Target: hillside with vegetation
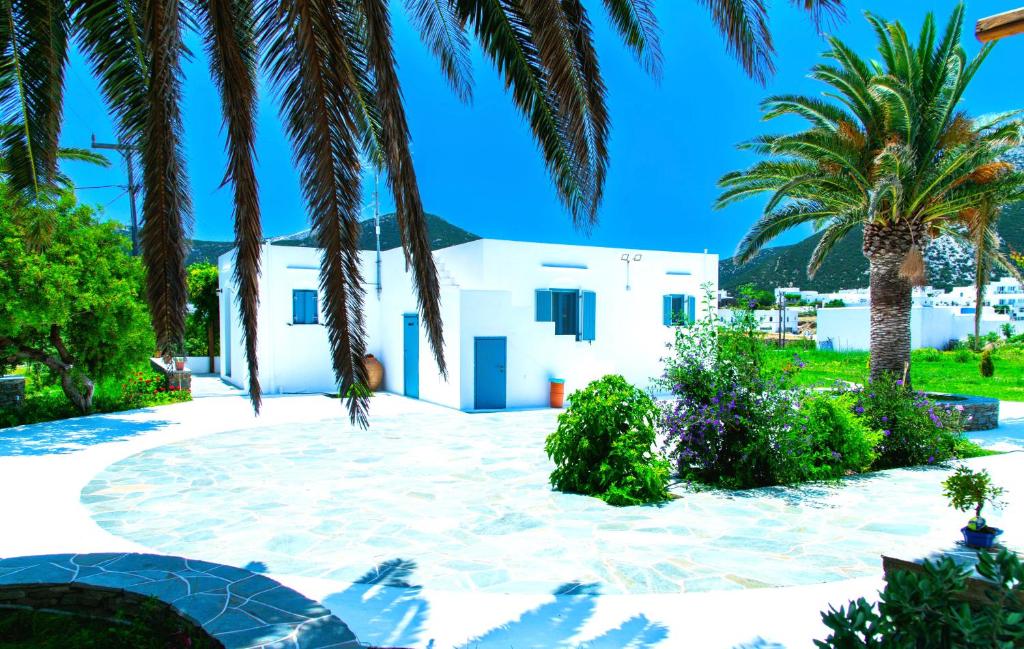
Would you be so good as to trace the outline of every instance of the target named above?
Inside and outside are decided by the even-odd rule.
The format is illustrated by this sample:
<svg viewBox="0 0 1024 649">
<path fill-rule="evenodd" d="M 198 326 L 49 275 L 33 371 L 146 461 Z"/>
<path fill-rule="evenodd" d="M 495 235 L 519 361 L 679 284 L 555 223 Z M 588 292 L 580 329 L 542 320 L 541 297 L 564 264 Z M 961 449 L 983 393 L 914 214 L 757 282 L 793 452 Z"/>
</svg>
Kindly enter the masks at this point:
<svg viewBox="0 0 1024 649">
<path fill-rule="evenodd" d="M 476 240 L 479 236 L 452 224 L 439 216 L 427 213 L 426 218 L 430 236 L 432 249 L 436 250 Z M 187 264 L 199 262 L 216 263 L 217 257 L 231 249 L 234 244 L 229 242 L 202 240 L 192 240 Z M 381 232 L 381 250 L 387 250 L 400 247 L 401 241 L 396 216 L 393 212 L 380 216 Z M 271 245 L 315 247 L 315 242 L 309 229 L 297 233 L 271 239 Z M 359 250 L 374 250 L 376 245 L 373 218 L 361 222 Z"/>
<path fill-rule="evenodd" d="M 808 279 L 806 269 L 811 255 L 821 237 L 820 232 L 792 245 L 767 248 L 745 265 L 737 267 L 734 258 L 721 260 L 719 270 L 721 288 L 733 292 L 743 284 L 753 284 L 759 288 L 770 289 L 780 286 L 795 286 L 805 289 L 826 292 L 849 288 L 862 288 L 868 286 L 868 263 L 861 251 L 863 240 L 863 231 L 859 227 L 837 245 L 824 265 L 814 279 Z M 947 289 L 955 285 L 973 284 L 972 257 L 973 251 L 955 242 L 950 237 L 941 237 L 931 243 L 925 253 L 931 285 Z M 1024 250 L 1024 203 L 1018 203 L 1005 209 L 999 223 L 999 232 L 1007 248 L 1019 251 Z M 996 271 L 993 276 L 998 277 L 1006 272 Z"/>
</svg>

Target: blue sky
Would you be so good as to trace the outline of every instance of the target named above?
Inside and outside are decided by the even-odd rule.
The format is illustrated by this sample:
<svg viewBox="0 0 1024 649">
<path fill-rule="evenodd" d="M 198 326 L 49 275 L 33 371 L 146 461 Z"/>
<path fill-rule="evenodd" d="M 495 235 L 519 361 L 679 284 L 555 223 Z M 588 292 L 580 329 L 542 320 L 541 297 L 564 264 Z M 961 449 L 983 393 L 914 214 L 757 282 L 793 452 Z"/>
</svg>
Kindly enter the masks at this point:
<svg viewBox="0 0 1024 649">
<path fill-rule="evenodd" d="M 471 106 L 460 103 L 449 90 L 434 61 L 406 20 L 399 2 L 393 2 L 396 18 L 396 47 L 413 140 L 413 154 L 426 209 L 484 237 L 622 247 L 714 252 L 727 257 L 760 211 L 758 200 L 715 212 L 716 181 L 723 173 L 751 164 L 752 157 L 735 149 L 735 144 L 760 132 L 785 130 L 785 122 L 762 124 L 757 103 L 770 93 L 820 93 L 820 85 L 805 77 L 826 46 L 803 15 L 782 0 L 773 2 L 772 25 L 778 51 L 777 73 L 765 89 L 749 79 L 725 50 L 706 13 L 695 0 L 660 0 L 657 4 L 664 50 L 663 79 L 656 83 L 639 66 L 611 29 L 599 2 L 590 2 L 612 119 L 611 164 L 600 223 L 588 237 L 576 231 L 558 201 L 527 125 L 515 110 L 491 64 L 474 51 L 475 96 Z M 191 43 L 197 57 L 186 65 L 184 116 L 187 160 L 195 208 L 194 238 L 228 240 L 232 238 L 230 192 L 220 186 L 225 160 L 218 99 L 197 41 Z M 283 133 L 274 95 L 264 86 L 260 104 L 258 144 L 260 191 L 265 233 L 269 236 L 291 233 L 309 226 L 289 145 Z M 1024 107 L 1019 61 L 1024 60 L 1024 36 L 1001 42 L 976 77 L 965 100 L 972 115 Z M 86 147 L 93 132 L 100 141 L 113 141 L 114 128 L 83 59 L 73 53 L 69 75 L 62 145 Z M 914 35 L 929 7 L 943 23 L 955 3 L 951 0 L 908 1 L 847 0 L 847 19 L 833 30 L 865 56 L 873 53 L 874 37 L 862 14 L 866 8 L 890 19 L 900 19 Z M 65 169 L 80 187 L 80 200 L 102 206 L 107 217 L 127 222 L 128 201 L 120 188 L 83 189 L 88 186 L 124 184 L 124 169 L 117 158 L 111 170 L 70 163 Z M 965 45 L 971 55 L 978 50 L 972 27 L 977 18 L 1018 6 L 1018 0 L 969 2 Z M 784 244 L 804 237 L 805 231 L 776 240 Z"/>
</svg>

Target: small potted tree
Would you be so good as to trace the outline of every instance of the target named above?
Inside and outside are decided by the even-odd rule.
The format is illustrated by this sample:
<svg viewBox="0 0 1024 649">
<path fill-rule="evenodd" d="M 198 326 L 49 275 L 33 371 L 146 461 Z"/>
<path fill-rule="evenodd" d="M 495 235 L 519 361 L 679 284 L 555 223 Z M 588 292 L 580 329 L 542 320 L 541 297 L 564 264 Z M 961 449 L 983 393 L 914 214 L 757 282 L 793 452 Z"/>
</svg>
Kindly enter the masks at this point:
<svg viewBox="0 0 1024 649">
<path fill-rule="evenodd" d="M 966 545 L 975 548 L 992 548 L 996 537 L 1002 533 L 1001 529 L 988 526 L 981 514 L 986 503 L 996 507 L 1000 505 L 1000 498 L 1005 493 L 1003 489 L 992 484 L 991 476 L 986 469 L 976 472 L 962 464 L 943 484 L 945 489 L 944 494 L 949 500 L 952 507 L 959 511 L 974 511 L 974 516 L 961 530 Z"/>
</svg>

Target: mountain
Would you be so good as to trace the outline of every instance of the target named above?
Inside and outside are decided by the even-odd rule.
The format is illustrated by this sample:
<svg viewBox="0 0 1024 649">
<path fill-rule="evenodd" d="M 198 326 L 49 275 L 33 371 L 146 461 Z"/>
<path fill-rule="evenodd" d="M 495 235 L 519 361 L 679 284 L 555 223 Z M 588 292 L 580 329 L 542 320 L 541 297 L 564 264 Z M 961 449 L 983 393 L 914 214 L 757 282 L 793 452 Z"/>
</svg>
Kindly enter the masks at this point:
<svg viewBox="0 0 1024 649">
<path fill-rule="evenodd" d="M 859 227 L 837 245 L 813 280 L 807 277 L 806 270 L 811 254 L 821 237 L 820 232 L 796 244 L 764 249 L 753 260 L 742 266 L 737 266 L 734 257 L 720 261 L 719 274 L 720 288 L 733 292 L 744 284 L 753 284 L 758 288 L 770 290 L 782 286 L 795 286 L 803 289 L 830 292 L 846 288 L 862 288 L 868 286 L 868 263 L 862 253 L 863 231 Z M 931 243 L 925 251 L 930 285 L 947 289 L 955 285 L 971 285 L 974 280 L 972 265 L 973 250 L 958 243 L 947 237 L 941 237 Z M 1024 203 L 1018 203 L 1005 209 L 1000 219 L 998 229 L 1005 246 L 1019 251 L 1024 250 Z"/>
<path fill-rule="evenodd" d="M 430 235 L 432 249 L 436 250 L 476 240 L 480 237 L 448 222 L 439 216 L 427 213 L 425 216 Z M 186 264 L 201 262 L 216 263 L 217 257 L 235 246 L 232 242 L 193 240 Z M 381 236 L 381 250 L 387 250 L 400 247 L 401 241 L 396 216 L 393 212 L 380 216 Z M 270 239 L 271 245 L 316 247 L 310 229 L 299 232 Z M 375 250 L 376 242 L 373 218 L 361 222 L 359 245 L 360 250 Z"/>
<path fill-rule="evenodd" d="M 480 239 L 477 235 L 462 229 L 433 214 L 425 213 L 426 220 L 430 236 L 432 249 L 436 250 Z M 381 238 L 381 251 L 401 247 L 401 240 L 396 215 L 390 213 L 380 216 Z M 271 239 L 271 245 L 316 247 L 310 230 Z M 376 242 L 373 218 L 361 222 L 359 245 L 360 250 L 375 250 Z"/>
</svg>

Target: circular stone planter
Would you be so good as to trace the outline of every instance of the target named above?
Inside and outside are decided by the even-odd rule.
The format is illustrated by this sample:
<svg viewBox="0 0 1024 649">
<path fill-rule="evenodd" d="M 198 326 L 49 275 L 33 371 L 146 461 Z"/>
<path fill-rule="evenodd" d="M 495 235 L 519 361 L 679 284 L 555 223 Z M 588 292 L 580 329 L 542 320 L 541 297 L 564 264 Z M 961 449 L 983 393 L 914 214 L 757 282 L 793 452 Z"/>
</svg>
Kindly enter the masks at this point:
<svg viewBox="0 0 1024 649">
<path fill-rule="evenodd" d="M 934 400 L 938 404 L 955 407 L 959 406 L 963 408 L 963 413 L 968 419 L 965 423 L 965 430 L 970 431 L 990 430 L 998 427 L 999 413 L 999 400 L 993 398 L 968 395 L 933 393 L 927 393 L 927 397 Z"/>
<path fill-rule="evenodd" d="M 29 556 L 0 559 L 0 606 L 61 611 L 104 619 L 135 610 L 150 597 L 159 601 L 169 615 L 175 615 L 198 627 L 226 649 L 261 649 L 295 647 L 306 649 L 358 649 L 362 646 L 347 626 L 321 605 L 265 576 L 231 566 L 164 555 L 97 553 Z"/>
</svg>

